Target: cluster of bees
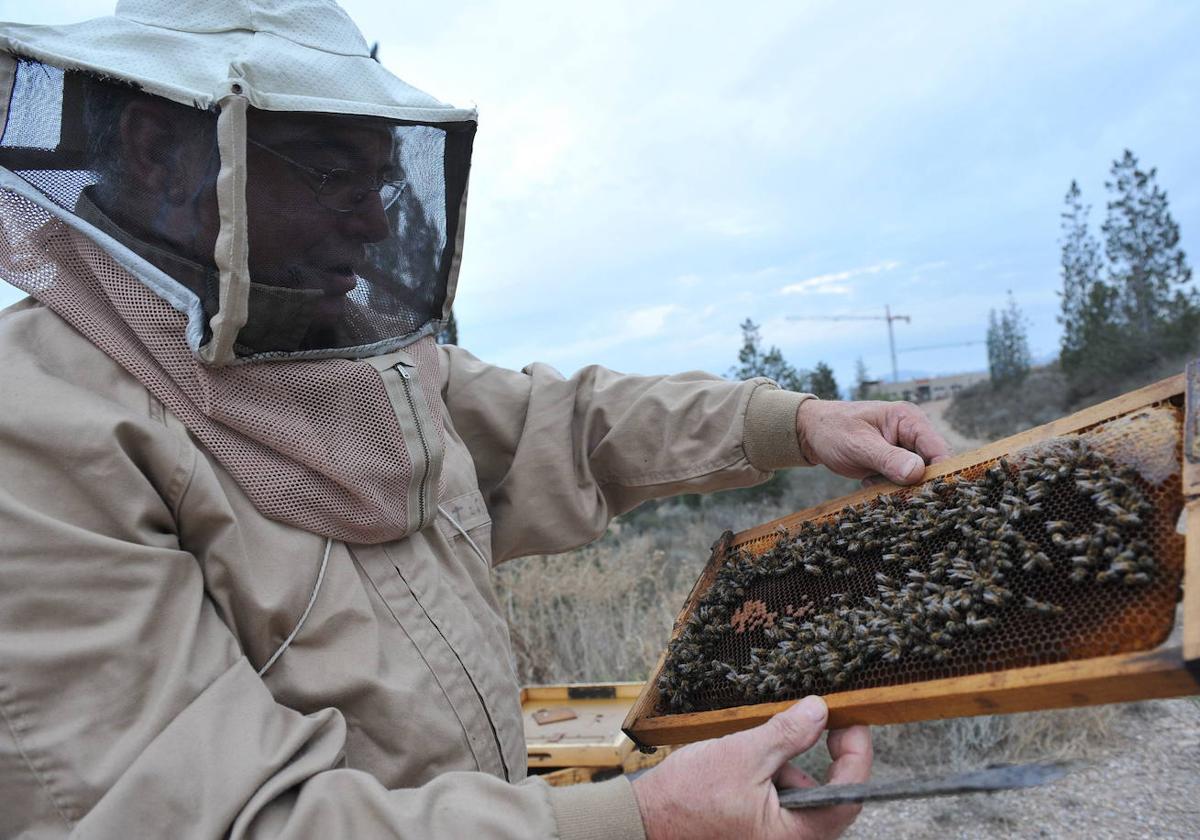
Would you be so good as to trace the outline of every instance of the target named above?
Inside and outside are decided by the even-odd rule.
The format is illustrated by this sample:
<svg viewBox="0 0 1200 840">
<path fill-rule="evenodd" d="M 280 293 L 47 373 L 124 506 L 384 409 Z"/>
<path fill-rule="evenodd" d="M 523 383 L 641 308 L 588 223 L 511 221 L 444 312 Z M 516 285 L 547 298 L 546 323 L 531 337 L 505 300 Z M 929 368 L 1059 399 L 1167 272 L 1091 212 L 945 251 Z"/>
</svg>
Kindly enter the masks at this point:
<svg viewBox="0 0 1200 840">
<path fill-rule="evenodd" d="M 658 684 L 663 712 L 689 711 L 704 706 L 757 702 L 838 690 L 874 663 L 948 662 L 973 648 L 977 639 L 1008 621 L 1053 620 L 1063 613 L 1063 606 L 1027 593 L 1045 591 L 1047 581 L 1065 581 L 1075 586 L 1146 586 L 1155 574 L 1155 561 L 1142 534 L 1152 511 L 1134 470 L 1120 467 L 1078 438 L 1065 438 L 1009 461 L 1001 459 L 973 479 L 937 479 L 911 491 L 900 491 L 842 511 L 836 518 L 804 523 L 794 535 L 781 530 L 773 547 L 759 555 L 733 550 L 670 647 Z M 782 588 L 795 594 L 775 610 L 766 606 Z"/>
</svg>

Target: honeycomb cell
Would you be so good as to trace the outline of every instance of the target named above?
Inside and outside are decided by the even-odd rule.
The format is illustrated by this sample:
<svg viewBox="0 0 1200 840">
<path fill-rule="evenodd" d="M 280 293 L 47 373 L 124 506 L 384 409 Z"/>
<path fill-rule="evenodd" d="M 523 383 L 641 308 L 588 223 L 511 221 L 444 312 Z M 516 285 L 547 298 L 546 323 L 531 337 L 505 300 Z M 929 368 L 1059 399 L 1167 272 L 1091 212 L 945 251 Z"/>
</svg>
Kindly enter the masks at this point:
<svg viewBox="0 0 1200 840">
<path fill-rule="evenodd" d="M 908 488 L 804 522 L 796 528 L 731 546 L 714 578 L 671 643 L 658 681 L 660 713 L 710 709 L 1000 670 L 1147 649 L 1161 643 L 1170 632 L 1182 573 L 1183 541 L 1174 528 L 1181 504 L 1179 457 L 1181 417 L 1177 407 L 1161 404 Z"/>
</svg>

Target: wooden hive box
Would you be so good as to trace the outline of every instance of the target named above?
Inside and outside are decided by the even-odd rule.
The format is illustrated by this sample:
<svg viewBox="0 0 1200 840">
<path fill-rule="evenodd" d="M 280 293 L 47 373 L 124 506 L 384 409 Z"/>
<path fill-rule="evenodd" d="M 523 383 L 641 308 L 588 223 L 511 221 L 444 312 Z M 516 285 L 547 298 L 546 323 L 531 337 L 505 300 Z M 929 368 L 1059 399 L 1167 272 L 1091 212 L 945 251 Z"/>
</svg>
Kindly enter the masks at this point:
<svg viewBox="0 0 1200 840">
<path fill-rule="evenodd" d="M 688 743 L 759 725 L 806 693 L 822 693 L 830 709 L 830 728 L 1025 711 L 1186 695 L 1200 693 L 1200 370 L 1194 362 L 1187 372 L 930 467 L 920 489 L 880 485 L 721 539 L 676 621 L 670 643 L 624 722 L 624 731 L 641 747 Z M 1151 585 L 1130 587 L 1138 596 L 1108 595 L 1125 591 L 1086 578 L 1088 597 L 1073 595 L 1082 605 L 1050 617 L 1006 607 L 999 619 L 1006 645 L 968 642 L 980 655 L 956 657 L 957 648 L 946 648 L 952 655 L 903 670 L 904 658 L 893 668 L 876 661 L 842 689 L 826 685 L 814 691 L 792 691 L 786 698 L 731 702 L 727 692 L 716 687 L 703 696 L 719 698 L 708 709 L 677 711 L 678 694 L 665 697 L 659 686 L 672 651 L 695 638 L 701 608 L 723 569 L 764 559 L 779 544 L 850 514 L 903 504 L 936 481 L 943 496 L 999 468 L 1001 478 L 1016 474 L 1023 458 L 1066 441 L 1100 441 L 1117 460 L 1137 456 L 1139 448 L 1155 449 L 1171 463 L 1147 490 L 1155 509 L 1144 528 L 1157 564 Z M 763 633 L 784 610 L 796 621 L 808 610 L 780 600 L 800 601 L 804 595 L 771 596 L 769 582 L 753 604 L 760 616 L 741 609 L 733 618 L 736 632 Z M 1036 592 L 1025 606 L 1053 607 Z M 1055 623 L 1076 628 L 1053 639 Z M 735 666 L 726 665 L 732 681 L 745 677 Z M 680 681 L 677 669 L 668 674 L 667 689 Z M 870 572 L 883 560 L 858 561 Z M 720 634 L 714 634 L 723 651 L 733 650 Z M 1066 579 L 1066 572 L 1057 567 L 1045 573 Z M 1052 532 L 1057 526 L 1047 520 L 1036 524 Z M 827 585 L 815 577 L 810 586 Z M 773 641 L 756 648 L 760 655 Z"/>
<path fill-rule="evenodd" d="M 621 768 L 635 745 L 621 730 L 621 723 L 645 686 L 640 682 L 618 682 L 614 683 L 537 685 L 522 688 L 520 696 L 529 768 Z"/>
</svg>

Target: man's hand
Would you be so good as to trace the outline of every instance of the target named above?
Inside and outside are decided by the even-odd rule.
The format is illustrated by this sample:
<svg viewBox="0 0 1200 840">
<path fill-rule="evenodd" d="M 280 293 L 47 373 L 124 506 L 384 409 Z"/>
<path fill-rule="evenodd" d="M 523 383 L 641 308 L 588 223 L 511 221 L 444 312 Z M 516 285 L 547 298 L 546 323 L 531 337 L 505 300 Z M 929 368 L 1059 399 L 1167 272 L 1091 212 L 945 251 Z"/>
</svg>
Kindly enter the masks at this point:
<svg viewBox="0 0 1200 840">
<path fill-rule="evenodd" d="M 896 484 L 912 484 L 921 480 L 926 466 L 950 456 L 950 448 L 922 411 L 911 403 L 876 401 L 847 402 L 810 399 L 802 402 L 797 412 L 797 431 L 802 454 L 810 463 L 823 465 L 834 472 L 852 478 L 864 478 L 879 475 Z"/>
<path fill-rule="evenodd" d="M 692 745 L 669 755 L 664 762 L 632 782 L 648 840 L 725 840 L 730 837 L 739 840 L 822 840 L 839 836 L 861 811 L 859 805 L 790 811 L 780 807 L 776 789 L 811 787 L 817 783 L 807 774 L 789 764 L 789 760 L 812 747 L 826 726 L 827 708 L 822 698 L 810 696 L 756 728 Z M 829 733 L 828 746 L 833 762 L 829 771 L 829 783 L 840 784 L 867 782 L 873 758 L 869 731 L 861 726 Z"/>
</svg>

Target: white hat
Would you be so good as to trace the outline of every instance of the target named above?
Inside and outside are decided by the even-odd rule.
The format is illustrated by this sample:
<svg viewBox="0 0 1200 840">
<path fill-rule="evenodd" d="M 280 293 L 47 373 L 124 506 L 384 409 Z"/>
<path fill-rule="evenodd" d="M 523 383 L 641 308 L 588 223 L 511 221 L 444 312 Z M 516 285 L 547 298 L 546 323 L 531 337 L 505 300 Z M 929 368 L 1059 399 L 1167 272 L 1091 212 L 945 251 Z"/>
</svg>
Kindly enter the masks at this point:
<svg viewBox="0 0 1200 840">
<path fill-rule="evenodd" d="M 453 302 L 460 255 L 475 110 L 451 107 L 399 80 L 374 59 L 357 27 L 332 0 L 120 0 L 114 16 L 66 26 L 0 25 L 0 182 L 101 242 L 149 288 L 188 317 L 187 345 L 208 364 L 296 357 L 369 357 L 407 345 L 441 328 Z M 174 102 L 184 120 L 200 114 L 216 128 L 200 173 L 210 180 L 190 182 L 192 218 L 165 220 L 166 195 L 152 213 L 143 203 L 119 202 L 147 185 L 102 166 L 116 147 L 122 101 L 135 94 Z M 248 113 L 261 125 L 264 113 L 284 119 L 370 118 L 391 134 L 389 160 L 375 160 L 369 173 L 342 155 L 300 155 L 246 137 Z M 266 183 L 247 178 L 249 154 L 287 172 Z M 204 223 L 208 210 L 199 197 L 211 193 L 217 198 L 219 233 Z M 358 221 L 376 203 L 382 204 L 369 237 Z M 161 259 L 164 241 L 190 264 Z M 262 207 L 253 242 L 248 207 Z M 103 223 L 113 212 L 127 218 L 114 229 Z M 133 235 L 137 242 L 110 235 L 118 228 Z M 285 185 L 304 182 L 296 199 Z M 350 221 L 336 224 L 329 210 Z"/>
<path fill-rule="evenodd" d="M 0 23 L 0 50 L 68 70 L 78 70 L 135 84 L 147 93 L 206 110 L 231 92 L 241 92 L 253 107 L 268 110 L 368 115 L 421 122 L 451 122 L 477 119 L 475 110 L 452 107 L 398 79 L 372 58 L 364 38 L 346 13 L 330 0 L 119 0 L 114 15 L 70 25 L 44 26 Z"/>
</svg>

